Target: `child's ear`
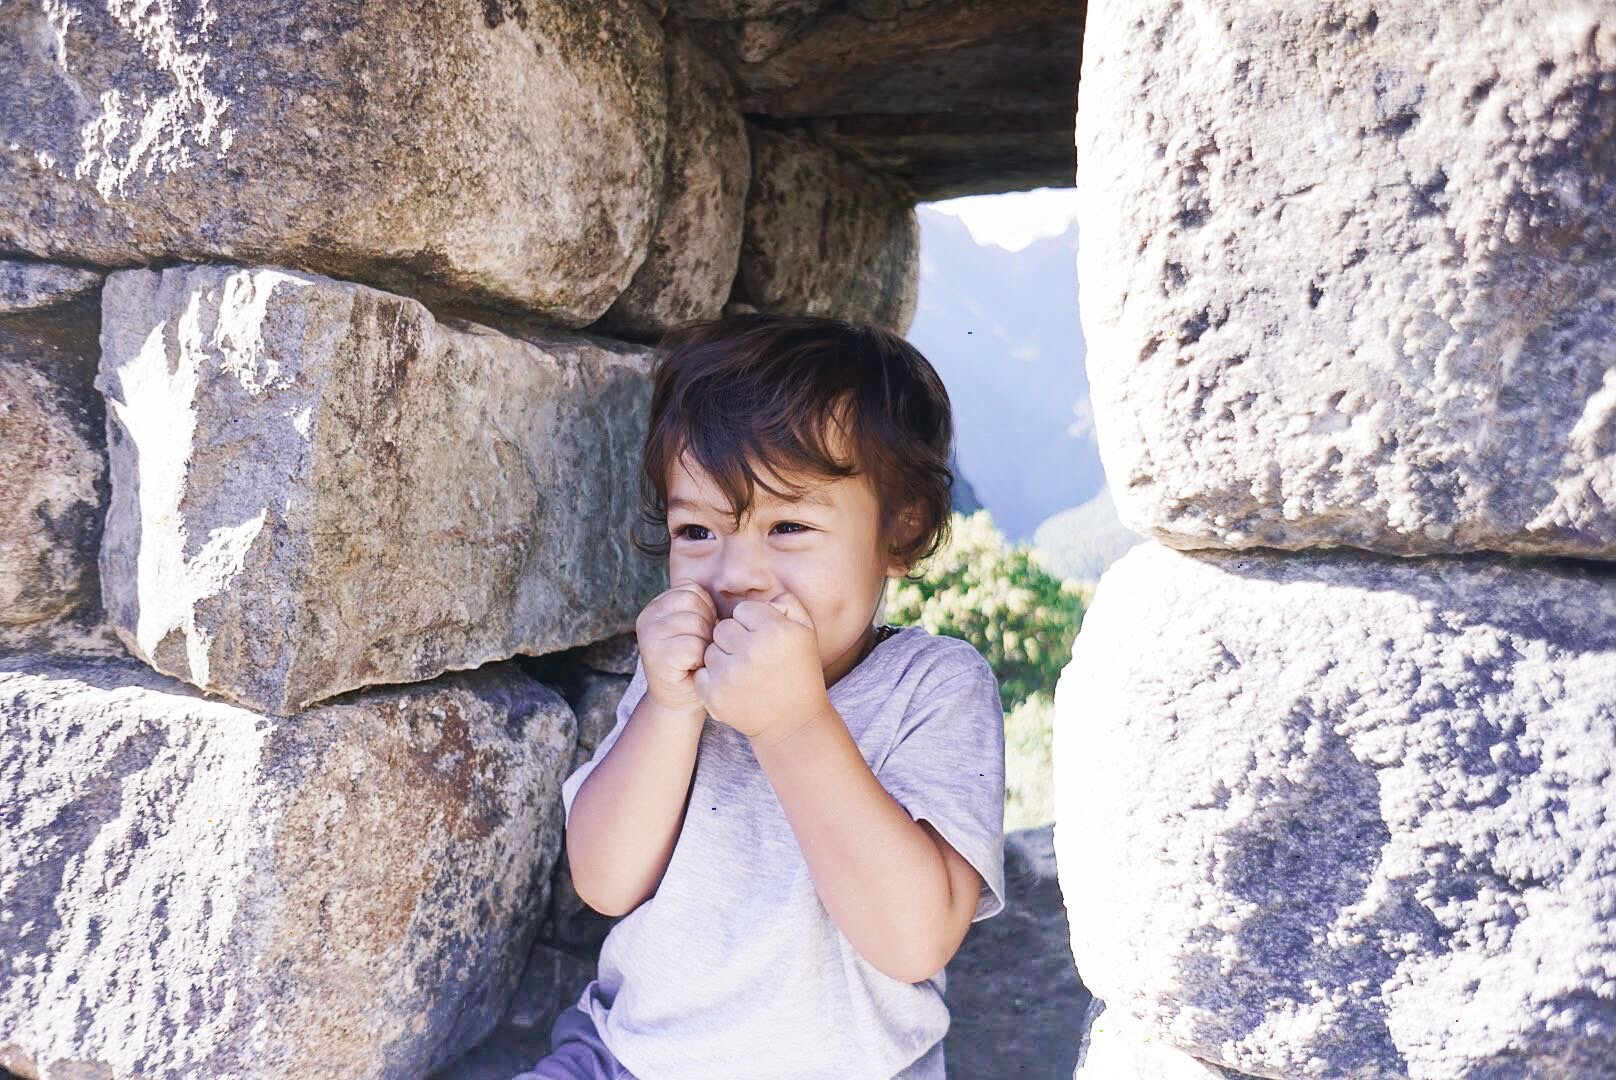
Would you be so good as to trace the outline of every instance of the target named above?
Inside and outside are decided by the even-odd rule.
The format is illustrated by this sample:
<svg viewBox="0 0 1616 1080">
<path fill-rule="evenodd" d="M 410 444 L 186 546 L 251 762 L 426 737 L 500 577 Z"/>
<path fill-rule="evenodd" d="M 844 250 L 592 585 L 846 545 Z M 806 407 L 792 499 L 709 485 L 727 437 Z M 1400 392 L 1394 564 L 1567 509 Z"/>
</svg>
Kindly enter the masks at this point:
<svg viewBox="0 0 1616 1080">
<path fill-rule="evenodd" d="M 919 533 L 921 526 L 920 507 L 916 504 L 912 504 L 900 514 L 900 522 L 898 526 L 898 534 L 902 542 L 901 546 L 908 546 Z M 887 577 L 902 577 L 910 571 L 912 564 L 893 558 L 888 564 Z"/>
</svg>

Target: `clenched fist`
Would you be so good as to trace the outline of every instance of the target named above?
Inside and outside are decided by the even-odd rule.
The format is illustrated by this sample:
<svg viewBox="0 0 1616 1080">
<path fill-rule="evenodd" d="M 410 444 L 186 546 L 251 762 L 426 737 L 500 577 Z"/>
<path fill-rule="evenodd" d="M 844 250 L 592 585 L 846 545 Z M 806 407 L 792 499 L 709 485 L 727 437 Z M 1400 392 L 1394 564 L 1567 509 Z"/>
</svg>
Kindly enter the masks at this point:
<svg viewBox="0 0 1616 1080">
<path fill-rule="evenodd" d="M 783 593 L 770 602 L 746 600 L 736 605 L 731 617 L 715 624 L 701 669 L 694 673 L 694 686 L 713 718 L 756 740 L 774 742 L 807 721 L 831 708 L 820 659 L 816 629 L 804 605 L 791 593 Z"/>
<path fill-rule="evenodd" d="M 682 580 L 651 600 L 636 619 L 636 633 L 641 660 L 647 680 L 647 694 L 666 710 L 705 718 L 706 706 L 695 685 L 694 673 L 703 667 L 705 653 L 711 642 L 717 615 L 716 605 L 704 587 L 694 581 Z"/>
</svg>

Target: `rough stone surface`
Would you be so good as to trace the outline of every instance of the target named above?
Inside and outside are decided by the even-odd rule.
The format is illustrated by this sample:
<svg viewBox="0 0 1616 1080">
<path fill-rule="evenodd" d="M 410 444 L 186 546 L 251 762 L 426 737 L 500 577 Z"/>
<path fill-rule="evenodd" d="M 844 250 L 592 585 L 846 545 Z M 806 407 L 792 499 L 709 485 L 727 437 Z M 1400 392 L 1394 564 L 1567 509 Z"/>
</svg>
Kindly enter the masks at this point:
<svg viewBox="0 0 1616 1080">
<path fill-rule="evenodd" d="M 35 658 L 6 658 L 0 669 L 0 909 L 0 1065 L 43 1080 L 249 1076 L 417 1077 L 480 1040 L 504 1012 L 546 901 L 544 878 L 562 847 L 559 789 L 576 734 L 562 698 L 502 664 L 416 686 L 361 692 L 282 721 L 207 698 L 132 661 L 66 664 Z"/>
<path fill-rule="evenodd" d="M 944 1047 L 948 1076 L 957 1080 L 1004 1077 L 1069 1078 L 1080 1050 L 1079 1027 L 1090 996 L 1073 964 L 1067 913 L 1059 887 L 1051 825 L 1005 833 L 1006 909 L 998 916 L 972 925 L 960 949 L 948 966 L 945 994 L 952 1018 Z"/>
<path fill-rule="evenodd" d="M 550 1032 L 557 1016 L 580 998 L 586 985 L 595 977 L 598 961 L 598 944 L 592 956 L 581 956 L 541 943 L 535 946 L 509 1009 L 497 1028 L 483 1042 L 432 1075 L 431 1080 L 509 1080 L 551 1052 Z"/>
<path fill-rule="evenodd" d="M 0 258 L 0 315 L 9 315 L 59 305 L 82 296 L 99 287 L 104 275 L 95 271 L 48 263 L 33 263 Z"/>
<path fill-rule="evenodd" d="M 0 650 L 34 650 L 124 656 L 124 649 L 103 621 L 96 563 L 108 493 L 103 406 L 94 386 L 100 306 L 83 279 L 73 268 L 0 262 L 0 321 L 0 507 Z"/>
<path fill-rule="evenodd" d="M 599 331 L 633 339 L 652 339 L 680 323 L 718 317 L 729 294 L 737 271 L 750 166 L 748 140 L 729 73 L 696 42 L 696 36 L 686 31 L 670 37 L 667 50 L 669 95 L 665 182 L 661 196 L 661 208 L 646 256 L 628 287 L 596 326 Z"/>
<path fill-rule="evenodd" d="M 1072 1075 L 1075 1080 L 1256 1080 L 1252 1075 L 1224 1068 L 1194 1057 L 1148 1036 L 1135 1036 L 1106 1012 L 1104 1004 L 1096 999 L 1085 1017 L 1085 1030 L 1078 1065 Z"/>
<path fill-rule="evenodd" d="M 577 693 L 568 699 L 578 718 L 578 746 L 591 756 L 601 741 L 615 724 L 616 710 L 629 681 L 629 676 L 604 674 L 586 670 L 580 673 L 580 685 Z"/>
<path fill-rule="evenodd" d="M 670 0 L 669 7 L 674 12 L 692 19 L 707 20 L 750 20 L 787 15 L 812 15 L 824 8 L 830 0 Z"/>
<path fill-rule="evenodd" d="M 524 673 L 558 691 L 568 703 L 576 719 L 577 739 L 568 774 L 589 760 L 602 740 L 615 724 L 617 707 L 634 668 L 631 652 L 627 674 L 608 674 L 591 669 L 582 659 L 593 645 L 535 657 L 520 657 L 515 663 Z M 598 955 L 600 944 L 613 922 L 593 911 L 577 894 L 564 859 L 560 861 L 556 870 L 551 901 L 542 932 L 543 939 L 578 955 Z M 620 635 L 633 641 L 634 634 Z"/>
<path fill-rule="evenodd" d="M 90 601 L 97 585 L 93 569 L 106 488 L 104 451 L 84 413 L 84 400 L 31 364 L 0 358 L 0 498 L 7 510 L 0 522 L 0 625 L 11 626 L 49 619 Z M 4 327 L 0 327 L 0 350 L 5 346 Z"/>
<path fill-rule="evenodd" d="M 661 188 L 666 94 L 660 27 L 639 0 L 379 4 L 342 0 L 310 6 L 234 5 L 216 9 L 160 0 L 142 5 L 4 5 L 0 17 L 6 76 L 0 97 L 0 249 L 112 268 L 159 260 L 219 260 L 286 265 L 387 286 L 422 298 L 466 296 L 541 313 L 560 326 L 578 327 L 597 319 L 628 283 L 645 254 Z"/>
<path fill-rule="evenodd" d="M 637 634 L 631 631 L 584 647 L 579 651 L 578 658 L 581 664 L 598 672 L 631 676 L 634 672 L 638 657 Z"/>
<path fill-rule="evenodd" d="M 1177 548 L 1353 546 L 1404 555 L 1482 550 L 1616 559 L 1616 62 L 1616 21 L 1600 3 L 1502 5 L 1476 0 L 1300 5 L 1271 0 L 1097 5 L 1087 30 L 1078 130 L 1083 325 L 1100 450 L 1125 525 Z"/>
<path fill-rule="evenodd" d="M 827 315 L 880 324 L 903 334 L 913 319 L 918 293 L 918 224 L 911 197 L 898 183 L 867 170 L 799 131 L 772 131 L 749 124 L 752 172 L 735 300 L 764 312 Z"/>
<path fill-rule="evenodd" d="M 813 120 L 816 132 L 869 167 L 888 170 L 923 200 L 1074 183 L 1075 157 L 1072 135 L 1086 4 L 1078 0 L 865 0 L 829 6 L 814 0 L 804 3 L 675 5 L 675 9 L 737 20 L 719 30 L 703 26 L 742 87 L 742 111 L 750 115 Z"/>
<path fill-rule="evenodd" d="M 514 655 L 564 649 L 622 632 L 661 585 L 666 570 L 632 549 L 627 534 L 635 515 L 635 473 L 649 399 L 648 350 L 561 332 L 521 340 L 469 323 L 437 320 L 416 301 L 353 284 L 280 270 L 210 266 L 116 272 L 105 285 L 100 387 L 108 398 L 112 493 L 100 563 L 108 617 L 129 649 L 159 670 L 256 708 L 284 714 L 353 687 L 418 680 Z"/>
<path fill-rule="evenodd" d="M 554 683 L 568 702 L 576 719 L 577 739 L 568 775 L 591 759 L 600 742 L 615 724 L 617 707 L 629 680 L 628 676 L 609 675 L 574 667 L 571 676 Z M 614 921 L 594 911 L 577 893 L 570 876 L 570 868 L 563 859 L 556 875 L 545 932 L 551 941 L 574 952 L 598 956 L 600 944 Z"/>
<path fill-rule="evenodd" d="M 1616 1078 L 1616 816 L 1610 812 L 1616 753 L 1616 567 L 1598 563 L 1480 556 L 1407 559 L 1358 553 L 1186 553 L 1143 543 L 1104 574 L 1057 689 L 1054 736 L 1055 838 L 1078 970 L 1123 1025 L 1212 1063 L 1266 1077 Z"/>
</svg>

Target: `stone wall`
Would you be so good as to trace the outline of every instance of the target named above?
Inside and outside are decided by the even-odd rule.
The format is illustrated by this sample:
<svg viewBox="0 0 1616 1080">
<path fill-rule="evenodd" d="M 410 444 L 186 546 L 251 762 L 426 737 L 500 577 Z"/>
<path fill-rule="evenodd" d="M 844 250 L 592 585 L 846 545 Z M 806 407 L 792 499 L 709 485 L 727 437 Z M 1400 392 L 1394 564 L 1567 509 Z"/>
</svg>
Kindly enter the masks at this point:
<svg viewBox="0 0 1616 1080">
<path fill-rule="evenodd" d="M 599 742 L 633 664 L 632 616 L 662 581 L 627 545 L 651 345 L 666 328 L 726 311 L 814 311 L 906 327 L 915 307 L 915 200 L 1071 182 L 1075 63 L 1083 36 L 1081 279 L 1096 430 L 1121 517 L 1151 539 L 1104 576 L 1057 694 L 1055 837 L 1077 964 L 1098 998 L 1082 1040 L 1082 1077 L 1616 1077 L 1616 228 L 1616 15 L 1599 3 L 1155 1 L 1085 8 L 1072 0 L 504 0 L 195 7 L 12 3 L 0 16 L 0 760 L 0 1066 L 26 1077 L 421 1076 L 458 1058 L 502 1019 L 538 1033 L 587 979 L 607 921 L 582 906 L 565 875 L 558 784 Z"/>
<path fill-rule="evenodd" d="M 1080 5 L 729 3 L 543 0 L 199 6 L 11 3 L 0 18 L 0 534 L 0 1067 L 25 1077 L 422 1076 L 463 1054 L 513 1009 L 539 1028 L 587 982 L 606 923 L 581 905 L 565 874 L 559 784 L 606 732 L 634 661 L 633 618 L 666 576 L 629 546 L 652 344 L 669 327 L 735 310 L 830 313 L 906 329 L 915 307 L 916 199 L 1069 181 Z M 944 125 L 936 117 L 973 87 L 994 92 Z M 1014 90 L 1029 70 L 1065 73 L 1051 85 Z"/>
<path fill-rule="evenodd" d="M 1147 0 L 1092 9 L 1087 29 L 1078 123 L 1082 312 L 1101 455 L 1125 525 L 1151 538 L 1104 575 L 1056 697 L 1056 844 L 1078 968 L 1097 998 L 1080 1077 L 1616 1078 L 1616 512 L 1616 12 L 1606 3 L 1506 4 L 1459 0 L 1296 5 L 1269 0 Z"/>
</svg>

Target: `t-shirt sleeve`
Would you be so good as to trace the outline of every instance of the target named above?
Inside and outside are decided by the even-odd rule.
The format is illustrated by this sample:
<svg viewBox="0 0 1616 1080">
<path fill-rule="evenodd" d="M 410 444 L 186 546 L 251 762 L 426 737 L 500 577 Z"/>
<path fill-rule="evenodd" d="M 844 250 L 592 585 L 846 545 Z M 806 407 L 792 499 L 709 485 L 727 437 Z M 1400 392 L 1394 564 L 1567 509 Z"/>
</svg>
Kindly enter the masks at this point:
<svg viewBox="0 0 1616 1080">
<path fill-rule="evenodd" d="M 564 808 L 564 822 L 570 824 L 570 814 L 575 797 L 587 777 L 607 754 L 618 739 L 634 709 L 647 690 L 647 683 L 642 664 L 637 658 L 634 673 L 617 705 L 616 719 L 613 727 L 600 741 L 590 759 L 577 767 L 563 782 L 561 790 Z"/>
<path fill-rule="evenodd" d="M 903 718 L 893 747 L 876 774 L 886 790 L 917 820 L 925 819 L 980 873 L 984 881 L 972 923 L 996 915 L 1005 907 L 1004 843 L 1005 757 L 1004 720 L 997 682 L 987 661 L 972 649 L 963 670 L 955 667 L 932 682 L 922 679 Z"/>
</svg>

